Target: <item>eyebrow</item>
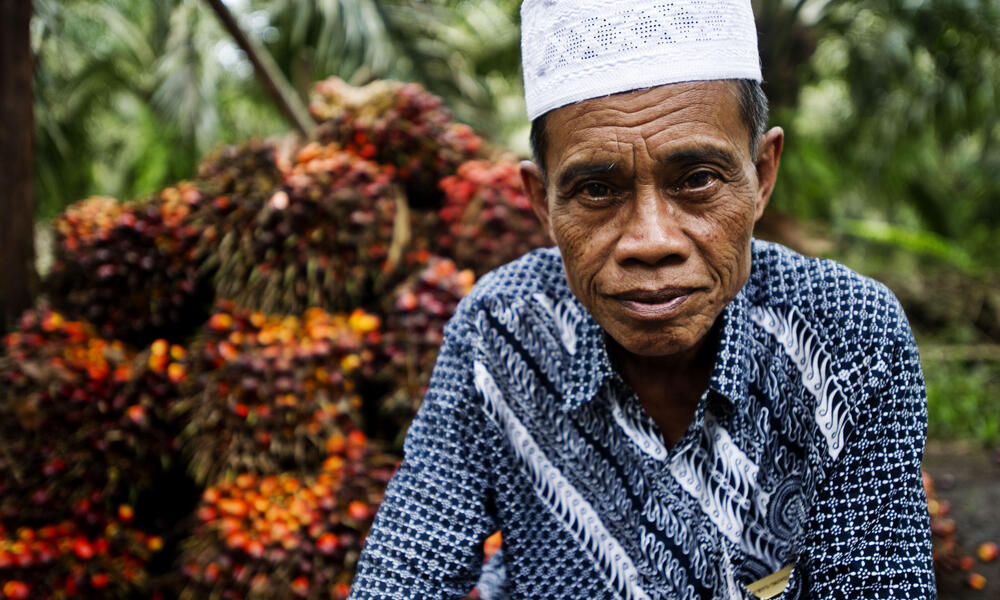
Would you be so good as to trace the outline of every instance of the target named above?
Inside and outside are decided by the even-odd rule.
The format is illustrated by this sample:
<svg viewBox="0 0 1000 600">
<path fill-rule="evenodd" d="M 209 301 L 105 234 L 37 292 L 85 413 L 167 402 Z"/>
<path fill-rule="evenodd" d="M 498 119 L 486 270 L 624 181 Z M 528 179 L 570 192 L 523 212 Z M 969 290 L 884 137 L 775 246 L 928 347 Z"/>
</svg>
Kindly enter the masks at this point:
<svg viewBox="0 0 1000 600">
<path fill-rule="evenodd" d="M 734 154 L 725 149 L 710 145 L 705 145 L 692 148 L 685 148 L 674 151 L 659 159 L 658 162 L 662 164 L 685 164 L 705 162 L 711 162 L 720 163 L 728 167 L 738 164 L 738 160 Z"/>
<path fill-rule="evenodd" d="M 732 168 L 738 164 L 738 159 L 733 153 L 725 149 L 712 145 L 702 145 L 675 150 L 660 158 L 657 162 L 663 165 L 672 165 L 712 162 L 719 164 L 726 168 Z M 621 170 L 619 164 L 613 161 L 591 163 L 584 162 L 570 165 L 558 176 L 557 187 L 563 188 L 568 186 L 578 179 L 594 176 L 616 174 Z"/>
<path fill-rule="evenodd" d="M 579 163 L 571 165 L 564 170 L 560 175 L 557 184 L 558 187 L 566 187 L 574 181 L 581 178 L 598 175 L 604 175 L 616 173 L 620 170 L 618 164 L 612 161 L 597 163 Z"/>
</svg>

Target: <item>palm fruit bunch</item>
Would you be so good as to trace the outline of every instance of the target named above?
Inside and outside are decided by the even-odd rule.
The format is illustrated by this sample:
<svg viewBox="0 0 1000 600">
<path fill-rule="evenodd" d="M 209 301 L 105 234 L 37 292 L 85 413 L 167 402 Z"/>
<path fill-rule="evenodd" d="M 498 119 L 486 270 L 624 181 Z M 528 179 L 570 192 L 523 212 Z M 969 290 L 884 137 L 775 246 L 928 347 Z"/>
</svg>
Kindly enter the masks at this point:
<svg viewBox="0 0 1000 600">
<path fill-rule="evenodd" d="M 213 251 L 218 264 L 216 291 L 218 297 L 235 300 L 241 305 L 265 312 L 300 313 L 308 307 L 321 307 L 328 310 L 347 310 L 378 294 L 394 267 L 393 240 L 397 228 L 397 210 L 404 202 L 394 190 L 392 168 L 380 166 L 343 151 L 338 146 L 313 143 L 301 149 L 285 176 L 285 185 L 273 192 L 256 215 L 251 226 L 226 229 Z"/>
<path fill-rule="evenodd" d="M 146 565 L 163 544 L 162 538 L 148 535 L 129 526 L 131 507 L 124 506 L 117 518 L 102 518 L 94 522 L 82 524 L 74 518 L 45 524 L 36 528 L 22 527 L 9 531 L 0 530 L 0 597 L 10 599 L 28 599 L 37 600 L 83 598 L 101 599 L 139 597 L 147 582 Z"/>
<path fill-rule="evenodd" d="M 336 77 L 315 83 L 310 111 L 321 124 L 318 135 L 324 142 L 338 142 L 346 150 L 380 163 L 394 165 L 405 188 L 411 206 L 433 206 L 440 200 L 440 192 L 436 185 L 442 177 L 452 174 L 461 163 L 479 155 L 483 147 L 483 140 L 468 126 L 454 121 L 439 97 L 428 92 L 419 84 L 380 80 L 361 87 L 352 86 Z"/>
<path fill-rule="evenodd" d="M 396 459 L 373 451 L 362 432 L 354 431 L 346 435 L 336 434 L 328 440 L 329 454 L 317 475 L 300 477 L 287 473 L 260 476 L 244 473 L 206 488 L 196 514 L 198 522 L 180 560 L 186 584 L 181 597 L 190 599 L 221 598 L 277 599 L 310 598 L 346 599 L 363 540 L 395 466 Z"/>
<path fill-rule="evenodd" d="M 380 341 L 379 318 L 359 309 L 350 314 L 329 314 L 317 308 L 307 310 L 301 317 L 272 315 L 237 308 L 232 302 L 220 302 L 218 311 L 209 320 L 193 351 L 194 393 L 184 401 L 179 411 L 187 417 L 185 437 L 190 457 L 189 470 L 199 483 L 214 480 L 225 474 L 242 472 L 273 473 L 285 470 L 303 471 L 318 466 L 325 456 L 324 443 L 333 434 L 352 431 L 359 422 L 360 401 L 356 380 L 373 369 L 374 349 Z"/>
<path fill-rule="evenodd" d="M 204 272 L 211 273 L 218 265 L 217 248 L 221 239 L 229 232 L 239 232 L 253 228 L 255 220 L 267 201 L 283 183 L 288 160 L 284 159 L 278 144 L 270 140 L 255 139 L 237 145 L 220 147 L 204 158 L 198 169 L 197 184 L 211 200 L 201 203 L 197 211 L 192 214 L 190 221 L 201 230 L 201 237 L 196 254 Z"/>
<path fill-rule="evenodd" d="M 53 222 L 55 234 L 52 269 L 47 280 L 49 295 L 56 307 L 70 315 L 93 323 L 102 336 L 145 343 L 160 334 L 182 332 L 183 326 L 203 321 L 204 315 L 199 310 L 199 300 L 206 290 L 204 278 L 199 276 L 195 250 L 200 234 L 198 229 L 186 223 L 187 216 L 202 202 L 203 195 L 191 183 L 164 189 L 158 196 L 144 202 L 120 203 L 108 197 L 94 197 L 71 206 Z"/>
<path fill-rule="evenodd" d="M 224 196 L 235 201 L 217 208 L 224 213 L 241 207 L 241 202 L 249 203 L 248 211 L 254 213 L 264 201 L 282 184 L 287 163 L 280 143 L 273 140 L 260 139 L 256 138 L 240 144 L 231 146 L 221 146 L 204 158 L 198 168 L 197 182 L 207 195 L 214 198 Z"/>
<path fill-rule="evenodd" d="M 44 308 L 24 314 L 18 330 L 4 337 L 4 354 L 0 359 L 0 507 L 0 521 L 25 524 L 62 517 L 71 505 L 79 501 L 113 503 L 131 498 L 152 485 L 164 461 L 175 451 L 177 427 L 171 416 L 177 384 L 185 378 L 184 349 L 161 340 L 138 356 L 118 341 L 102 339 L 85 323 L 67 320 L 59 313 Z M 153 365 L 156 353 L 164 354 L 162 369 Z"/>
<path fill-rule="evenodd" d="M 462 163 L 455 175 L 444 178 L 439 184 L 446 197 L 438 213 L 444 229 L 437 237 L 439 252 L 452 257 L 459 265 L 475 269 L 479 276 L 536 248 L 552 245 L 534 213 L 521 185 L 518 164 L 511 159 L 493 163 L 481 160 Z"/>
<path fill-rule="evenodd" d="M 446 258 L 432 257 L 424 269 L 397 288 L 394 294 L 389 297 L 390 305 L 383 308 L 386 316 L 381 348 L 381 363 L 378 378 L 389 390 L 380 404 L 379 424 L 391 425 L 394 431 L 403 432 L 416 411 L 426 390 L 438 351 L 442 343 L 444 326 L 454 313 L 459 302 L 471 289 L 476 279 L 471 270 L 459 270 L 453 261 Z"/>
</svg>

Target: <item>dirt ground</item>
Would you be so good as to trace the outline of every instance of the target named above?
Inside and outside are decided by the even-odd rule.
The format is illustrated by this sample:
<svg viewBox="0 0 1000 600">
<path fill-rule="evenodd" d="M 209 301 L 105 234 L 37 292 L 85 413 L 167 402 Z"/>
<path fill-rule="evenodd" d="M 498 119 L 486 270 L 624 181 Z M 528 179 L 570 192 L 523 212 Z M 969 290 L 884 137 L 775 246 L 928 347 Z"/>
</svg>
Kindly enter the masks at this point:
<svg viewBox="0 0 1000 600">
<path fill-rule="evenodd" d="M 951 503 L 960 553 L 974 555 L 980 543 L 988 541 L 1000 543 L 1000 450 L 988 451 L 968 443 L 929 441 L 925 452 L 924 469 L 933 477 L 938 500 L 947 500 Z M 1000 600 L 1000 559 L 986 565 L 977 559 L 973 571 L 985 576 L 988 582 L 984 590 L 974 590 L 965 583 L 968 573 L 964 572 L 945 573 L 938 582 L 940 600 Z"/>
</svg>

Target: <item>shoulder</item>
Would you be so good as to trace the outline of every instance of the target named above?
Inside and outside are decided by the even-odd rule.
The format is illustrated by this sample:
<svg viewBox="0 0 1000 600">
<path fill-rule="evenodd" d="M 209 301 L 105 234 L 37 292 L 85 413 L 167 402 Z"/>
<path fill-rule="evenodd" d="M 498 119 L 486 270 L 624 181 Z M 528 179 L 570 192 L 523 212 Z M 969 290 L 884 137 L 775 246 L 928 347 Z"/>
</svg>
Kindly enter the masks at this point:
<svg viewBox="0 0 1000 600">
<path fill-rule="evenodd" d="M 753 306 L 796 314 L 822 339 L 832 347 L 859 352 L 883 351 L 891 347 L 912 345 L 912 335 L 905 315 L 896 297 L 884 284 L 860 274 L 833 260 L 803 256 L 778 244 L 755 240 L 753 248 L 753 266 L 747 289 L 748 298 Z"/>
<path fill-rule="evenodd" d="M 477 313 L 484 309 L 495 309 L 499 307 L 516 308 L 542 296 L 547 297 L 557 302 L 571 295 L 565 278 L 561 257 L 556 247 L 534 250 L 511 262 L 494 269 L 479 279 L 471 291 L 460 303 L 453 321 L 458 321 L 454 326 L 474 320 Z"/>
<path fill-rule="evenodd" d="M 513 261 L 499 267 L 483 276 L 469 294 L 470 302 L 478 302 L 494 297 L 510 298 L 523 297 L 537 293 L 557 294 L 568 293 L 561 257 L 557 248 L 552 247 L 534 250 Z"/>
</svg>

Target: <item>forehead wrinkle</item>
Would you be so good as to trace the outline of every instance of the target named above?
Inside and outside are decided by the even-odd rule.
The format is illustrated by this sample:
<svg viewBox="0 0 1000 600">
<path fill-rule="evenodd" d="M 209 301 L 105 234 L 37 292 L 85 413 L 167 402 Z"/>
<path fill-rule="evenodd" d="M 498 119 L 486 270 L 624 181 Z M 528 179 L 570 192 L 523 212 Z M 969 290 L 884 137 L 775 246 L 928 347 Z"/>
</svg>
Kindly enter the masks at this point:
<svg viewBox="0 0 1000 600">
<path fill-rule="evenodd" d="M 556 170 L 560 170 L 573 163 L 602 162 L 629 163 L 629 161 L 623 159 L 626 155 L 625 146 L 632 146 L 631 142 L 623 139 L 616 133 L 613 139 L 609 138 L 596 145 L 592 142 L 593 136 L 584 135 L 578 139 L 578 135 L 572 134 L 566 145 L 563 149 L 556 165 Z"/>
<path fill-rule="evenodd" d="M 707 99 L 715 97 L 714 89 L 719 82 L 691 82 L 693 83 L 662 86 L 597 98 L 582 102 L 571 106 L 579 110 L 603 111 L 607 110 L 627 115 L 639 115 L 648 110 L 662 110 L 662 102 L 668 102 L 675 105 L 677 109 L 682 109 L 687 106 L 705 103 Z M 673 92 L 670 96 L 659 101 L 651 101 L 646 98 L 650 96 L 659 97 L 665 90 Z"/>
</svg>

